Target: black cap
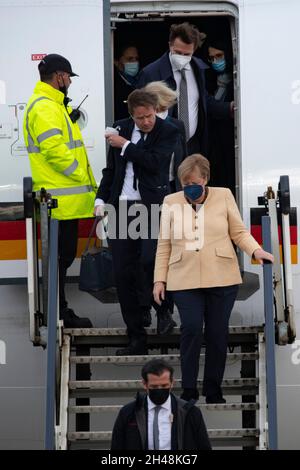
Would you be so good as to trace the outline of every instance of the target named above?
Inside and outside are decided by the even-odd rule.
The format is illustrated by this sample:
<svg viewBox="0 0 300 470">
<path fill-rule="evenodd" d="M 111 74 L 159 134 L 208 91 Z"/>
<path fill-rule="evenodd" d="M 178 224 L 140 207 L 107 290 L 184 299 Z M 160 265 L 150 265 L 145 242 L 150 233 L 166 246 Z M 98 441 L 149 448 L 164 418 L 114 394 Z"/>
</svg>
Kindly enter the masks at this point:
<svg viewBox="0 0 300 470">
<path fill-rule="evenodd" d="M 42 60 L 39 64 L 38 66 L 39 72 L 47 75 L 57 71 L 60 71 L 68 73 L 69 73 L 71 77 L 75 76 L 79 76 L 77 74 L 72 71 L 72 68 L 70 63 L 67 59 L 60 55 L 56 54 L 47 54 Z"/>
</svg>

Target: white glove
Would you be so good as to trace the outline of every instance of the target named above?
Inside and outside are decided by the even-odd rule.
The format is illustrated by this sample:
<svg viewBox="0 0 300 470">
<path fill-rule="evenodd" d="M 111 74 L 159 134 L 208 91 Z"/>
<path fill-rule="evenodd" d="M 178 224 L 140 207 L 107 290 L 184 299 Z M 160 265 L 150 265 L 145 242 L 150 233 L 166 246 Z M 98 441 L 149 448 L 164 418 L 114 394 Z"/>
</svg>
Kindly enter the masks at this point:
<svg viewBox="0 0 300 470">
<path fill-rule="evenodd" d="M 100 205 L 95 206 L 94 211 L 94 215 L 97 217 L 104 217 L 105 213 L 105 206 L 104 204 L 100 204 Z"/>
</svg>

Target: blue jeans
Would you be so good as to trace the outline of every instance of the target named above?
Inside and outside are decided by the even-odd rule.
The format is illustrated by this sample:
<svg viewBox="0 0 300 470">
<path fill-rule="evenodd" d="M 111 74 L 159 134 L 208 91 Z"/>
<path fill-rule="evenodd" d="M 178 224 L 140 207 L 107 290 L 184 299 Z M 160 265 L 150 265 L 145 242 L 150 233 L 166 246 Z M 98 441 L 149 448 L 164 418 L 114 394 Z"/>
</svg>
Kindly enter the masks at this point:
<svg viewBox="0 0 300 470">
<path fill-rule="evenodd" d="M 205 325 L 204 335 L 206 344 L 205 364 L 203 386 L 202 392 L 204 396 L 221 395 L 221 385 L 224 373 L 227 351 L 229 318 L 237 295 L 238 285 L 230 285 L 232 286 L 193 289 L 177 291 L 172 292 L 174 301 L 178 309 L 181 321 L 180 351 L 182 379 L 182 388 L 197 388 L 197 381 L 199 369 L 199 363 L 203 332 L 203 322 Z"/>
</svg>

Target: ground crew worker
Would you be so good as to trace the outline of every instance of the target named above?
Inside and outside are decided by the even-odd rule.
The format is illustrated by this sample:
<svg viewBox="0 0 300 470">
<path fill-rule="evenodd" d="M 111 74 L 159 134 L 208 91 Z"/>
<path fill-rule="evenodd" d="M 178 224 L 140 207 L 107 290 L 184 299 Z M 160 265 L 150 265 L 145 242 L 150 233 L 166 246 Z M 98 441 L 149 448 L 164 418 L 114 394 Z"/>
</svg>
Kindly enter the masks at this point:
<svg viewBox="0 0 300 470">
<path fill-rule="evenodd" d="M 70 62 L 59 54 L 48 54 L 39 64 L 40 81 L 36 85 L 33 95 L 29 98 L 24 117 L 24 135 L 25 143 L 29 155 L 33 181 L 33 190 L 38 192 L 43 186 L 58 202 L 58 207 L 52 210 L 52 217 L 59 220 L 59 290 L 60 316 L 66 327 L 92 327 L 89 318 L 80 318 L 69 308 L 65 296 L 65 286 L 67 270 L 75 258 L 77 247 L 78 219 L 92 217 L 94 202 L 97 186 L 90 166 L 80 130 L 76 120 L 79 116 L 73 114 L 70 119 L 71 108 L 67 106 L 68 101 L 67 94 L 73 76 L 77 76 L 72 70 Z"/>
</svg>

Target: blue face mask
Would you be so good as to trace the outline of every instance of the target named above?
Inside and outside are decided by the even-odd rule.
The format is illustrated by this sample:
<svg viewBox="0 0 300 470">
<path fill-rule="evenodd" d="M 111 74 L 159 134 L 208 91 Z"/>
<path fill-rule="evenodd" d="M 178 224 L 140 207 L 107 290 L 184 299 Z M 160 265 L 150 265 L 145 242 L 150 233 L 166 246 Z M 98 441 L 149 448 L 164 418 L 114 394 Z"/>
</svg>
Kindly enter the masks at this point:
<svg viewBox="0 0 300 470">
<path fill-rule="evenodd" d="M 204 191 L 204 186 L 197 184 L 193 184 L 186 186 L 183 188 L 185 196 L 194 201 L 198 200 L 202 195 Z"/>
<path fill-rule="evenodd" d="M 132 77 L 136 76 L 139 71 L 139 62 L 128 62 L 124 64 L 124 73 Z"/>
<path fill-rule="evenodd" d="M 213 69 L 214 70 L 219 73 L 224 72 L 226 67 L 226 62 L 225 58 L 221 59 L 216 62 L 213 62 L 211 65 Z"/>
</svg>

